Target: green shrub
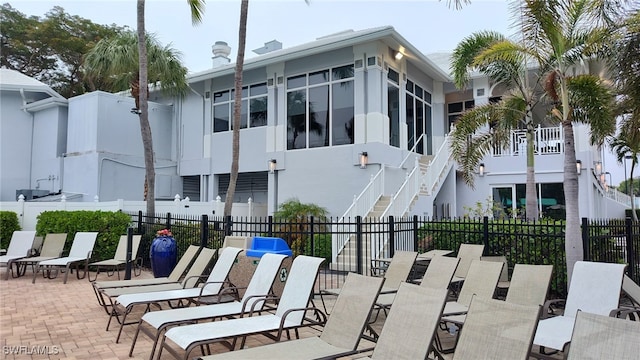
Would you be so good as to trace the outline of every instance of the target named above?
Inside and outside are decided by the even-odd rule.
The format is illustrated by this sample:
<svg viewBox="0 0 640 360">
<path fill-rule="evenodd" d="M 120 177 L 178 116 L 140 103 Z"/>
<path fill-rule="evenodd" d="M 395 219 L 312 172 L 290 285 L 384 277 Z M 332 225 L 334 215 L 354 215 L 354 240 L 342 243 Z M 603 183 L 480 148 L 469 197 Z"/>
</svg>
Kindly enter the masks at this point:
<svg viewBox="0 0 640 360">
<path fill-rule="evenodd" d="M 22 229 L 19 223 L 18 217 L 16 213 L 12 211 L 0 211 L 0 248 L 7 249 L 11 238 L 14 231 L 18 231 Z"/>
<path fill-rule="evenodd" d="M 130 216 L 121 212 L 93 211 L 82 211 L 46 211 L 41 213 L 37 219 L 36 231 L 39 236 L 44 236 L 49 233 L 67 233 L 67 239 L 64 250 L 66 255 L 70 249 L 76 232 L 99 232 L 92 256 L 92 261 L 99 261 L 113 258 L 120 236 L 126 234 L 131 221 Z"/>
<path fill-rule="evenodd" d="M 315 235 L 313 243 L 314 243 L 314 250 L 311 249 L 311 241 L 307 241 L 305 244 L 305 249 L 304 254 L 312 256 L 325 258 L 326 260 L 324 264 L 327 265 L 331 262 L 332 256 L 332 238 L 331 234 L 323 234 L 319 235 Z"/>
</svg>

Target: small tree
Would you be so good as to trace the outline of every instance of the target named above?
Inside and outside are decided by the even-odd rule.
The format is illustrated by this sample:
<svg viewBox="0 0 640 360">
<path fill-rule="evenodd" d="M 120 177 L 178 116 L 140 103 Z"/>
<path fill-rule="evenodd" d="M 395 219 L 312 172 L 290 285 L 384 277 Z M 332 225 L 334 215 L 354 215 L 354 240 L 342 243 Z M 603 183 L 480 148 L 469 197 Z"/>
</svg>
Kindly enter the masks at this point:
<svg viewBox="0 0 640 360">
<path fill-rule="evenodd" d="M 306 204 L 302 203 L 297 199 L 291 199 L 279 205 L 279 209 L 274 214 L 274 218 L 279 222 L 276 233 L 288 242 L 295 256 L 303 252 L 311 230 L 309 225 L 311 216 L 322 224 L 318 225 L 314 225 L 314 232 L 321 233 L 325 231 L 324 225 L 327 217 L 327 210 L 315 204 Z"/>
</svg>

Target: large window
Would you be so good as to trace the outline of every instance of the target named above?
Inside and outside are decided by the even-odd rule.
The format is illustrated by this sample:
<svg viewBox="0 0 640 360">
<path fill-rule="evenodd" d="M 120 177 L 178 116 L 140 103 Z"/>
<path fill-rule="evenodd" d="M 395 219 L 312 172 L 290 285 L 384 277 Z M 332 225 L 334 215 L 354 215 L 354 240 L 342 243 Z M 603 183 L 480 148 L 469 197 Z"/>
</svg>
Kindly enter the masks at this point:
<svg viewBox="0 0 640 360">
<path fill-rule="evenodd" d="M 514 184 L 514 185 L 503 187 L 496 187 L 492 189 L 492 194 L 494 206 L 494 217 L 498 218 L 506 216 L 511 217 L 525 216 L 526 200 L 526 184 Z M 556 219 L 565 219 L 565 207 L 563 185 L 562 183 L 537 183 L 536 187 L 538 206 L 541 217 L 548 217 Z"/>
<path fill-rule="evenodd" d="M 415 152 L 422 154 L 432 154 L 431 111 L 431 94 L 409 79 L 406 84 L 406 121 L 408 132 L 408 149 L 412 149 L 415 144 Z M 424 133 L 425 135 L 421 140 L 420 138 Z"/>
<path fill-rule="evenodd" d="M 246 128 L 258 127 L 267 125 L 267 103 L 268 99 L 266 82 L 253 85 L 242 87 L 242 97 L 240 127 L 241 129 Z M 213 132 L 220 132 L 232 130 L 233 107 L 235 90 L 231 89 L 214 93 L 213 116 L 214 120 L 213 127 Z"/>
<path fill-rule="evenodd" d="M 390 68 L 388 72 L 387 89 L 388 93 L 387 104 L 387 108 L 389 120 L 389 128 L 390 132 L 389 145 L 396 147 L 400 147 L 400 121 L 399 106 L 400 102 L 399 73 Z"/>
<path fill-rule="evenodd" d="M 342 66 L 287 78 L 287 150 L 350 144 L 354 144 L 354 65 Z"/>
<path fill-rule="evenodd" d="M 453 125 L 463 112 L 472 108 L 476 105 L 473 99 L 461 102 L 449 103 L 447 108 L 448 110 L 448 127 L 446 130 L 447 132 L 450 131 L 452 125 Z"/>
</svg>

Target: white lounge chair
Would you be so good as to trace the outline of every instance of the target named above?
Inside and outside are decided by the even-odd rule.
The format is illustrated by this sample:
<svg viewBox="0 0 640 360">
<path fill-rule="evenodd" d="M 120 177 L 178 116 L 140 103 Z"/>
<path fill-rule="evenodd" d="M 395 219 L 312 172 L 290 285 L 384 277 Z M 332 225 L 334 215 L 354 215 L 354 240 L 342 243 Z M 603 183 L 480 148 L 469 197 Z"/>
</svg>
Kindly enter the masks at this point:
<svg viewBox="0 0 640 360">
<path fill-rule="evenodd" d="M 534 353 L 533 356 L 544 357 L 546 348 L 563 352 L 571 340 L 576 314 L 579 310 L 586 312 L 607 316 L 610 312 L 618 307 L 625 264 L 616 264 L 595 262 L 579 261 L 575 264 L 563 315 L 540 319 L 534 340 L 534 344 L 540 346 L 540 353 Z M 552 300 L 545 303 L 542 315 L 544 318 L 549 312 L 549 306 L 562 300 Z"/>
<path fill-rule="evenodd" d="M 14 231 L 5 255 L 0 256 L 0 266 L 6 266 L 5 280 L 9 279 L 9 273 L 13 271 L 12 266 L 15 261 L 29 256 L 34 242 L 36 231 Z"/>
<path fill-rule="evenodd" d="M 260 311 L 264 304 L 264 297 L 268 296 L 276 277 L 280 272 L 284 259 L 288 256 L 280 254 L 267 253 L 261 257 L 253 275 L 245 291 L 241 300 L 237 301 L 192 307 L 155 311 L 144 314 L 140 320 L 131 345 L 129 356 L 132 356 L 140 331 L 154 340 L 149 360 L 152 360 L 158 340 L 163 332 L 171 326 L 229 316 L 239 315 L 252 309 Z"/>
<path fill-rule="evenodd" d="M 37 273 L 42 270 L 46 275 L 47 278 L 51 279 L 55 278 L 60 271 L 65 273 L 63 284 L 67 282 L 69 272 L 71 272 L 74 266 L 76 269 L 76 278 L 81 279 L 87 275 L 87 265 L 92 253 L 98 234 L 98 232 L 77 232 L 74 237 L 73 243 L 68 256 L 39 262 L 33 275 L 32 283 L 35 283 Z M 84 264 L 83 276 L 80 276 L 79 265 Z"/>
<path fill-rule="evenodd" d="M 312 311 L 319 317 L 320 310 L 307 308 L 314 286 L 320 265 L 325 259 L 299 255 L 294 260 L 287 280 L 278 304 L 275 314 L 259 315 L 213 322 L 174 327 L 166 331 L 165 335 L 162 339 L 158 357 L 159 359 L 164 348 L 176 358 L 180 357 L 187 359 L 194 348 L 214 342 L 221 342 L 231 349 L 235 348 L 237 338 L 242 338 L 241 349 L 247 336 L 254 334 L 261 334 L 279 342 L 283 333 L 304 326 L 319 324 L 323 321 L 311 321 L 305 317 L 306 311 Z M 171 345 L 175 346 L 184 352 L 182 356 Z"/>
<path fill-rule="evenodd" d="M 470 266 L 473 260 L 480 260 L 484 250 L 484 245 L 478 244 L 466 244 L 462 243 L 464 244 L 460 244 L 458 252 L 457 257 L 460 258 L 460 262 L 452 279 L 452 283 L 458 283 L 464 281 L 469 271 Z"/>
<path fill-rule="evenodd" d="M 198 298 L 205 297 L 212 297 L 218 295 L 225 286 L 229 287 L 228 277 L 232 267 L 238 255 L 243 249 L 231 247 L 225 247 L 221 252 L 211 272 L 202 286 L 196 287 L 147 292 L 129 293 L 118 296 L 113 306 L 109 321 L 115 316 L 122 314 L 122 320 L 119 319 L 120 327 L 116 341 L 118 344 L 124 325 L 137 324 L 138 321 L 127 323 L 126 319 L 136 305 L 146 305 L 145 312 L 150 311 L 150 304 L 158 304 L 162 302 L 167 302 L 172 308 L 171 301 L 178 301 L 178 307 L 184 306 L 184 300 L 188 304 Z M 123 290 L 131 290 L 131 288 L 123 288 Z M 124 309 L 121 313 L 119 307 Z M 148 287 L 141 287 L 143 290 Z M 108 331 L 109 323 L 106 327 Z"/>
<path fill-rule="evenodd" d="M 29 257 L 16 260 L 15 263 L 18 270 L 18 276 L 23 276 L 26 272 L 27 265 L 32 265 L 32 271 L 35 271 L 35 267 L 39 262 L 53 259 L 61 257 L 66 240 L 67 234 L 65 233 L 48 233 L 45 238 L 39 256 Z"/>
<path fill-rule="evenodd" d="M 88 264 L 89 268 L 94 267 L 96 268 L 96 274 L 93 281 L 96 281 L 101 269 L 107 270 L 107 275 L 112 276 L 115 272 L 120 280 L 120 269 L 127 264 L 126 258 L 127 256 L 127 244 L 128 240 L 127 235 L 122 235 L 120 238 L 113 258 L 100 261 Z M 131 261 L 135 266 L 138 249 L 141 241 L 141 235 L 133 235 L 132 240 L 132 256 Z M 89 279 L 91 282 L 90 276 Z"/>
</svg>

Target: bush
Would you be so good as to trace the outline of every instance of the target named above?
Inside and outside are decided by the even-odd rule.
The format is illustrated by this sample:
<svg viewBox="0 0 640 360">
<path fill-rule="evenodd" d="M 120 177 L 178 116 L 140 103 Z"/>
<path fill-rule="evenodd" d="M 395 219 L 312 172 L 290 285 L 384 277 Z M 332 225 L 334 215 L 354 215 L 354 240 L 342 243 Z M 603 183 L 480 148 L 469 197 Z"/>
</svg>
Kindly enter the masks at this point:
<svg viewBox="0 0 640 360">
<path fill-rule="evenodd" d="M 121 212 L 91 211 L 45 211 L 40 214 L 37 219 L 36 231 L 39 236 L 44 236 L 49 233 L 67 233 L 67 239 L 64 250 L 65 254 L 69 253 L 76 232 L 99 232 L 92 256 L 92 261 L 99 261 L 113 258 L 120 236 L 126 234 L 131 221 L 130 216 Z"/>
<path fill-rule="evenodd" d="M 14 231 L 18 231 L 22 229 L 19 223 L 18 217 L 16 213 L 12 211 L 0 211 L 0 248 L 7 249 L 11 238 Z"/>
<path fill-rule="evenodd" d="M 312 256 L 325 258 L 326 260 L 324 264 L 327 265 L 331 262 L 332 256 L 332 238 L 331 234 L 322 234 L 314 236 L 314 250 L 311 249 L 311 241 L 307 241 L 305 245 L 305 249 L 304 254 Z"/>
</svg>

